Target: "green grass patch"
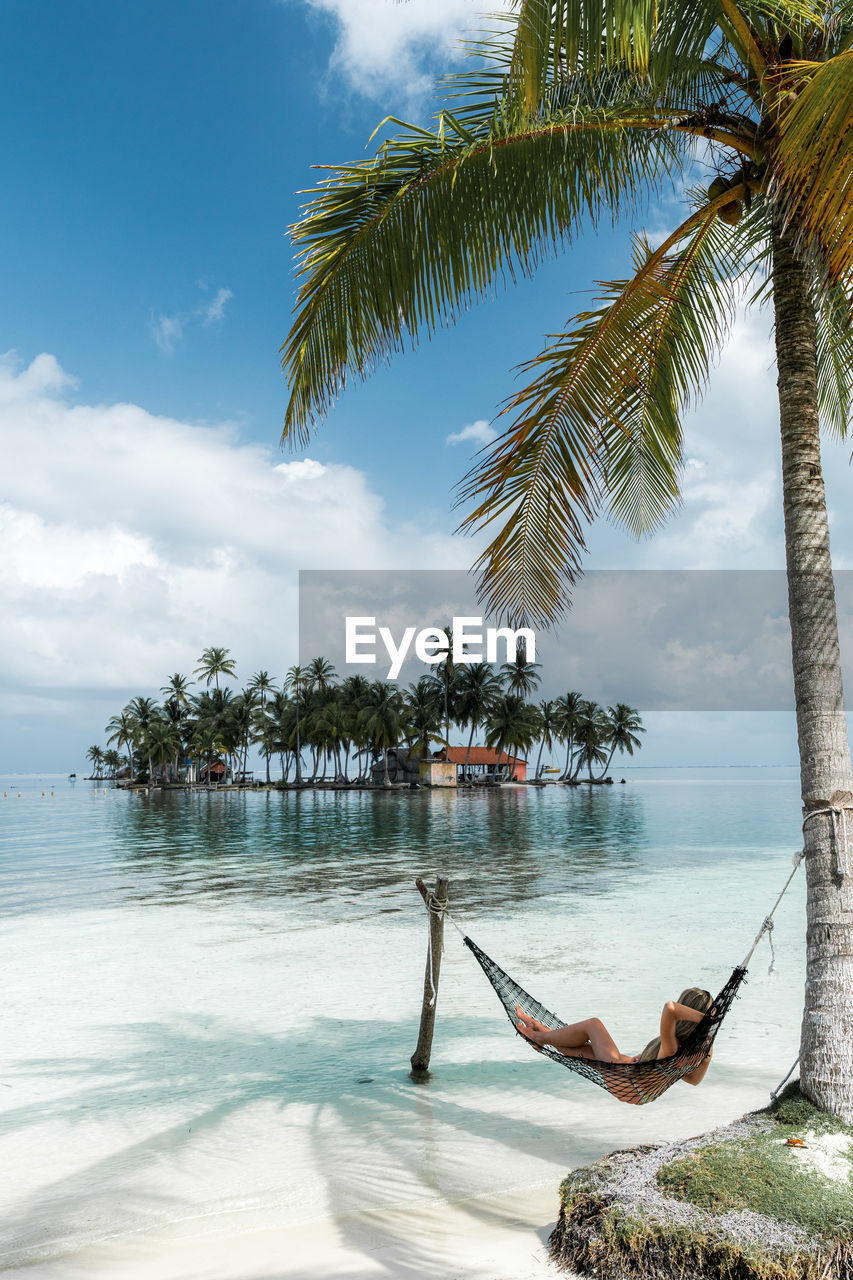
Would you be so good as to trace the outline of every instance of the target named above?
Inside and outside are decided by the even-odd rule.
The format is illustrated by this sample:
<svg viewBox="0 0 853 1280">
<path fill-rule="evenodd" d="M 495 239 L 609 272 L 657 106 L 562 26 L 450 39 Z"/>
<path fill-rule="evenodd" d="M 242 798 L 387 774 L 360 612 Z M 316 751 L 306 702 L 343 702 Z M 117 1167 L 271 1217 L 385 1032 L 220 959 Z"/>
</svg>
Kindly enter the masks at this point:
<svg viewBox="0 0 853 1280">
<path fill-rule="evenodd" d="M 786 1091 L 767 1115 L 771 1123 L 758 1128 L 749 1137 L 704 1146 L 660 1168 L 656 1179 L 662 1191 L 714 1214 L 733 1210 L 752 1210 L 830 1239 L 849 1239 L 853 1232 L 853 1147 L 840 1157 L 850 1166 L 846 1180 L 835 1181 L 810 1167 L 797 1152 L 786 1145 L 787 1138 L 803 1138 L 808 1130 L 817 1135 L 840 1133 L 853 1139 L 853 1128 L 817 1110 L 794 1086 Z"/>
</svg>

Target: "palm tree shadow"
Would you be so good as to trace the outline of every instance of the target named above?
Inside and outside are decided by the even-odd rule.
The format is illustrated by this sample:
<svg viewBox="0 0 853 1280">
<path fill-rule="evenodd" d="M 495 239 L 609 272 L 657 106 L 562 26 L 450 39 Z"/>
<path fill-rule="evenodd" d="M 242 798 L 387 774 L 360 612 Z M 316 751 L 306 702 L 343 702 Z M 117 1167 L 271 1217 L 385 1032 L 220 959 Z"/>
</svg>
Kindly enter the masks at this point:
<svg viewBox="0 0 853 1280">
<path fill-rule="evenodd" d="M 217 1142 L 240 1148 L 240 1117 L 254 1106 L 266 1107 L 267 1138 L 292 1143 L 291 1107 L 310 1108 L 307 1154 L 315 1173 L 325 1180 L 329 1212 L 343 1240 L 378 1264 L 393 1255 L 396 1276 L 446 1275 L 448 1261 L 439 1245 L 441 1209 L 449 1195 L 466 1199 L 466 1169 L 447 1175 L 466 1143 L 500 1142 L 520 1155 L 566 1163 L 565 1136 L 546 1123 L 520 1126 L 494 1106 L 481 1107 L 453 1098 L 455 1091 L 470 1093 L 471 1068 L 461 1063 L 441 1068 L 439 1088 L 416 1086 L 407 1075 L 407 1057 L 416 1036 L 416 1026 L 364 1017 L 341 1022 L 319 1016 L 308 1038 L 253 1032 L 226 1019 L 185 1018 L 182 1026 L 141 1022 L 127 1028 L 127 1051 L 113 1057 L 32 1058 L 18 1066 L 18 1076 L 59 1086 L 47 1105 L 51 1119 L 79 1132 L 81 1148 L 90 1142 L 92 1153 L 74 1171 L 49 1178 L 5 1219 L 5 1248 L 25 1260 L 35 1248 L 72 1246 L 113 1233 L 157 1228 L 198 1210 L 183 1194 L 153 1189 L 148 1175 L 153 1165 L 172 1167 L 191 1170 L 199 1147 L 215 1134 Z M 512 1092 L 543 1096 L 546 1116 L 561 1091 L 536 1062 L 513 1076 Z M 45 1099 L 6 1108 L 2 1127 L 10 1134 L 32 1131 L 45 1120 Z M 441 1030 L 446 1043 L 457 1034 L 479 1034 L 491 1020 L 447 1018 Z M 495 1062 L 475 1067 L 482 1087 L 506 1090 L 506 1063 Z M 413 1230 L 411 1208 L 424 1203 L 437 1228 L 428 1239 Z M 508 1214 L 469 1199 L 464 1210 L 483 1223 L 504 1220 Z M 117 1123 L 126 1128 L 127 1140 L 107 1150 L 92 1126 L 94 1115 L 114 1141 Z M 254 1169 L 250 1148 L 246 1161 L 247 1204 L 251 1201 Z M 50 1240 L 45 1239 L 45 1204 L 50 1204 Z M 288 1188 L 282 1185 L 273 1199 L 286 1203 Z"/>
</svg>

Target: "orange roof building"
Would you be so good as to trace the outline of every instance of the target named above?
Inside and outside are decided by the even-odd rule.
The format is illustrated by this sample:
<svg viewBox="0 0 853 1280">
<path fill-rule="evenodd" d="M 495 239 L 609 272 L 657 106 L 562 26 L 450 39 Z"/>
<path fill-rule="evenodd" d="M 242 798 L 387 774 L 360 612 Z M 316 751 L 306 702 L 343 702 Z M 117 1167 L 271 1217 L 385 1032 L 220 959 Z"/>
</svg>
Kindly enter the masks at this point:
<svg viewBox="0 0 853 1280">
<path fill-rule="evenodd" d="M 467 772 L 491 774 L 500 773 L 501 778 L 522 781 L 526 779 L 527 761 L 504 752 L 499 753 L 491 748 L 471 745 L 470 752 L 466 746 L 443 748 L 438 754 L 436 758 L 454 763 L 464 772 L 467 758 Z"/>
</svg>

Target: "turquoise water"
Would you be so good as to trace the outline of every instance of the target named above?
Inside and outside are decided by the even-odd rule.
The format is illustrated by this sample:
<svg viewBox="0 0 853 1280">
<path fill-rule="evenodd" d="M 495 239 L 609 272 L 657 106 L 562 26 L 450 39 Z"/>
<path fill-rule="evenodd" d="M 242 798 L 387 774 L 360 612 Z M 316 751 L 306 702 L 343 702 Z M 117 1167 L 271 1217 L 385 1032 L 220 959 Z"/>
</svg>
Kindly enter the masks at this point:
<svg viewBox="0 0 853 1280">
<path fill-rule="evenodd" d="M 406 1075 L 416 1036 L 426 943 L 425 915 L 412 879 L 446 873 L 456 920 L 510 972 L 566 1020 L 598 1013 L 626 1052 L 636 1051 L 655 1031 L 661 1003 L 691 983 L 718 988 L 745 952 L 787 875 L 800 830 L 795 771 L 713 771 L 666 777 L 656 772 L 610 788 L 505 788 L 497 792 L 130 794 L 58 778 L 0 779 L 0 908 L 8 1027 L 0 1091 L 4 1164 L 18 1175 L 0 1196 L 0 1269 L 42 1268 L 45 1275 L 87 1274 L 87 1249 L 187 1222 L 210 1224 L 264 1210 L 289 1223 L 323 1218 L 345 1235 L 359 1215 L 382 1216 L 425 1197 L 453 1200 L 559 1179 L 565 1169 L 613 1146 L 684 1134 L 760 1105 L 796 1055 L 802 994 L 803 886 L 796 881 L 776 924 L 778 974 L 769 977 L 764 946 L 700 1090 L 677 1086 L 655 1107 L 629 1109 L 526 1050 L 511 1032 L 479 971 L 450 928 L 442 975 L 431 1083 L 418 1089 Z"/>
</svg>

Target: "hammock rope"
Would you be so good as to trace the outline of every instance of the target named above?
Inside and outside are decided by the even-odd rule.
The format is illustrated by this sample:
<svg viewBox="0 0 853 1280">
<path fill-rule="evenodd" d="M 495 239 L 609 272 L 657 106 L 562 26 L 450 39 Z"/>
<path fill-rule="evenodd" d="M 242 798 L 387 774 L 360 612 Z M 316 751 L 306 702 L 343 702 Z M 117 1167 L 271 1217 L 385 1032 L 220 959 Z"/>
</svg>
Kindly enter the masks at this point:
<svg viewBox="0 0 853 1280">
<path fill-rule="evenodd" d="M 850 874 L 849 851 L 847 824 L 847 813 L 853 814 L 853 793 L 840 791 L 835 793 L 828 801 L 819 800 L 808 802 L 811 806 L 804 818 L 802 826 L 805 833 L 806 823 L 816 816 L 830 814 L 832 821 L 832 839 L 836 857 L 836 869 L 839 876 L 844 877 Z"/>
<path fill-rule="evenodd" d="M 516 1006 L 551 1030 L 567 1025 L 565 1021 L 549 1010 L 525 990 L 463 932 L 452 916 L 446 899 L 439 901 L 430 893 L 426 906 L 429 911 L 449 920 L 477 961 L 496 993 L 516 1034 L 536 1051 L 603 1088 L 619 1100 L 640 1106 L 656 1100 L 675 1083 L 691 1073 L 708 1057 L 718 1030 L 735 999 L 746 977 L 748 964 L 765 933 L 769 935 L 772 959 L 768 973 L 776 969 L 772 934 L 775 914 L 805 856 L 805 850 L 794 853 L 792 870 L 760 928 L 743 962 L 734 969 L 709 1010 L 681 1042 L 676 1053 L 667 1057 L 637 1062 L 611 1062 L 567 1055 L 549 1045 L 535 1045 L 519 1032 Z M 845 862 L 847 858 L 847 834 L 845 813 L 849 793 L 834 796 L 830 802 L 817 802 L 827 807 L 811 810 L 803 820 L 803 831 L 807 821 L 819 813 L 831 813 L 833 817 L 833 834 L 838 852 L 843 846 Z M 796 1067 L 799 1057 L 772 1095 L 774 1099 Z M 432 953 L 430 940 L 429 965 L 432 986 Z M 433 985 L 431 1005 L 435 1003 L 436 993 Z M 841 828 L 841 842 L 837 838 L 837 826 Z"/>
</svg>

